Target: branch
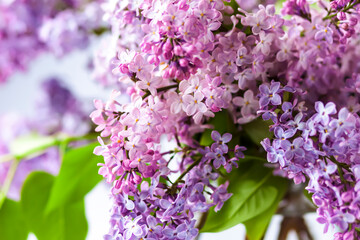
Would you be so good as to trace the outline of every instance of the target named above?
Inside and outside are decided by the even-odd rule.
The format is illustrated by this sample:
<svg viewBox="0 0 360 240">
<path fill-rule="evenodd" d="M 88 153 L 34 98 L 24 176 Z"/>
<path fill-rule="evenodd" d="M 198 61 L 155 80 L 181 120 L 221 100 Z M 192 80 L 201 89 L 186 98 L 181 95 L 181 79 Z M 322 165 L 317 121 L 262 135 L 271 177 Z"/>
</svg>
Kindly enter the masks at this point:
<svg viewBox="0 0 360 240">
<path fill-rule="evenodd" d="M 197 165 L 198 165 L 198 164 L 201 160 L 201 158 L 199 158 L 199 159 L 195 161 L 181 174 L 173 184 L 171 188 L 173 188 L 177 186 L 177 185 L 184 176 Z"/>
<path fill-rule="evenodd" d="M 163 87 L 157 89 L 157 92 L 162 92 L 173 88 L 177 88 L 178 86 L 178 84 L 175 84 L 171 85 Z M 151 95 L 150 91 L 148 89 L 145 94 L 142 98 L 144 99 Z"/>
<path fill-rule="evenodd" d="M 345 12 L 346 12 L 351 9 L 356 5 L 360 3 L 360 0 L 358 0 L 352 4 L 349 5 L 342 10 L 340 11 Z M 337 13 L 329 15 L 328 15 L 322 19 L 325 20 L 330 19 L 337 16 Z"/>
<path fill-rule="evenodd" d="M 0 210 L 6 198 L 7 194 L 9 190 L 13 179 L 18 165 L 19 164 L 19 160 L 15 159 L 12 163 L 9 170 L 8 171 L 4 184 L 1 189 L 0 196 Z"/>
</svg>

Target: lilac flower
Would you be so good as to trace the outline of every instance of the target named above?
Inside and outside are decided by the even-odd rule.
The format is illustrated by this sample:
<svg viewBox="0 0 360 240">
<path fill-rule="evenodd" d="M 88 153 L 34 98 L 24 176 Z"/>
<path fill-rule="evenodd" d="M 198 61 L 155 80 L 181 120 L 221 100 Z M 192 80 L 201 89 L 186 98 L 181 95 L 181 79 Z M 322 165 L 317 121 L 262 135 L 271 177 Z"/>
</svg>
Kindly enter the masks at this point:
<svg viewBox="0 0 360 240">
<path fill-rule="evenodd" d="M 309 18 L 310 13 L 309 6 L 308 2 L 305 0 L 287 0 L 287 1 L 283 3 L 283 5 L 282 14 L 297 15 L 305 18 Z"/>
<path fill-rule="evenodd" d="M 342 231 L 343 229 L 343 231 L 347 229 L 349 223 L 353 223 L 355 220 L 356 219 L 354 215 L 350 213 L 344 213 L 340 211 L 339 211 L 331 218 L 330 223 L 335 224 L 339 226 Z"/>
<path fill-rule="evenodd" d="M 320 135 L 320 142 L 325 143 L 327 137 L 331 135 L 332 133 L 333 135 L 333 129 L 332 129 L 327 126 L 318 125 L 317 128 L 318 131 Z"/>
<path fill-rule="evenodd" d="M 141 227 L 138 223 L 142 216 L 139 216 L 134 219 L 127 218 L 124 223 L 125 230 L 124 232 L 125 240 L 127 240 L 131 239 L 132 236 L 138 237 L 139 238 L 143 236 L 143 232 Z"/>
<path fill-rule="evenodd" d="M 325 27 L 321 25 L 317 24 L 316 26 L 317 32 L 315 35 L 315 39 L 318 40 L 325 40 L 330 44 L 334 43 L 333 42 L 333 30 L 329 27 Z"/>
<path fill-rule="evenodd" d="M 263 10 L 259 10 L 256 14 L 248 16 L 244 18 L 242 18 L 242 24 L 252 26 L 252 32 L 255 34 L 259 34 L 261 30 L 266 30 L 270 28 L 270 24 L 269 24 L 265 10 L 261 9 Z"/>
<path fill-rule="evenodd" d="M 284 150 L 271 146 L 270 142 L 271 141 L 267 138 L 262 141 L 261 140 L 261 145 L 263 146 L 267 153 L 267 160 L 272 163 L 278 163 L 283 167 L 286 165 L 285 160 L 285 154 Z"/>
<path fill-rule="evenodd" d="M 251 62 L 251 57 L 246 47 L 241 47 L 237 50 L 237 54 L 236 63 L 239 67 L 240 66 L 247 64 L 250 64 Z"/>
<path fill-rule="evenodd" d="M 278 121 L 277 115 L 274 111 L 264 110 L 260 110 L 256 113 L 260 114 L 258 113 L 263 113 L 262 118 L 264 119 L 262 120 L 268 121 L 266 120 L 271 120 L 274 122 L 272 123 L 277 123 Z"/>
<path fill-rule="evenodd" d="M 259 102 L 260 106 L 260 108 L 264 108 L 266 106 L 271 102 L 271 104 L 276 105 L 280 105 L 281 103 L 281 98 L 279 94 L 277 94 L 281 91 L 280 88 L 280 83 L 278 82 L 273 82 L 272 84 L 271 82 L 270 88 L 266 85 L 264 84 L 260 85 L 259 90 L 261 94 Z"/>
<path fill-rule="evenodd" d="M 190 222 L 191 223 L 186 222 L 180 225 L 176 228 L 177 236 L 180 239 L 190 240 L 197 236 L 199 231 L 199 230 L 194 227 L 196 221 L 194 220 Z"/>
<path fill-rule="evenodd" d="M 282 122 L 283 122 L 287 120 L 291 117 L 292 113 L 293 107 L 292 103 L 288 102 L 284 102 L 282 105 L 282 110 L 285 112 L 281 115 L 280 120 Z"/>
<path fill-rule="evenodd" d="M 235 157 L 240 158 L 244 158 L 244 153 L 242 152 L 246 150 L 246 147 L 241 146 L 237 145 L 236 145 L 234 151 Z"/>
<path fill-rule="evenodd" d="M 241 109 L 241 113 L 243 116 L 247 116 L 249 115 L 256 110 L 258 106 L 258 102 L 254 97 L 254 95 L 252 91 L 251 90 L 247 90 L 244 94 L 244 98 L 240 97 L 236 97 L 233 99 L 233 103 L 237 106 L 242 107 Z"/>
<path fill-rule="evenodd" d="M 342 108 L 339 112 L 338 115 L 338 119 L 333 119 L 329 124 L 331 127 L 336 129 L 335 132 L 335 137 L 337 137 L 341 135 L 342 133 L 346 132 L 350 132 L 355 126 L 355 120 L 353 117 L 346 108 Z"/>
<path fill-rule="evenodd" d="M 274 130 L 274 134 L 277 139 L 278 140 L 273 142 L 276 144 L 280 144 L 283 141 L 292 137 L 295 135 L 296 131 L 292 129 L 289 129 L 285 131 L 280 127 L 276 127 Z"/>
<path fill-rule="evenodd" d="M 325 105 L 321 102 L 319 101 L 315 103 L 315 108 L 317 112 L 318 113 L 313 116 L 314 120 L 320 122 L 325 125 L 329 123 L 329 115 L 337 113 L 336 112 L 336 107 L 334 103 L 330 102 L 328 103 L 324 106 Z"/>
<path fill-rule="evenodd" d="M 142 55 L 137 55 L 129 65 L 129 70 L 134 73 L 136 73 L 136 75 L 140 80 L 144 80 L 145 81 L 151 79 L 151 72 L 153 68 L 153 66 L 152 65 L 147 63 Z"/>
<path fill-rule="evenodd" d="M 291 45 L 289 43 L 285 42 L 281 47 L 281 49 L 278 53 L 277 51 L 276 57 L 277 61 L 282 62 L 283 62 L 290 59 L 291 55 L 292 55 L 291 52 Z"/>
<path fill-rule="evenodd" d="M 226 183 L 219 186 L 214 192 L 211 196 L 212 200 L 213 199 L 215 207 L 215 212 L 219 211 L 222 207 L 225 201 L 230 198 L 232 194 L 227 192 L 227 188 L 229 184 L 229 182 L 226 182 Z"/>
<path fill-rule="evenodd" d="M 221 136 L 219 132 L 215 131 L 212 131 L 211 136 L 215 143 L 212 144 L 211 148 L 213 149 L 220 148 L 225 154 L 228 150 L 228 148 L 226 144 L 226 143 L 230 142 L 232 138 L 232 135 L 228 133 L 226 133 Z"/>
<path fill-rule="evenodd" d="M 294 156 L 295 155 L 301 157 L 303 157 L 305 154 L 304 150 L 302 148 L 303 144 L 304 146 L 304 142 L 303 138 L 299 137 L 294 140 L 292 144 L 287 140 L 285 140 L 281 142 L 281 146 L 285 151 L 285 157 L 287 160 L 291 160 Z"/>
<path fill-rule="evenodd" d="M 193 115 L 197 112 L 205 112 L 207 109 L 206 105 L 201 101 L 204 99 L 204 95 L 200 92 L 196 92 L 193 97 L 192 95 L 187 95 L 183 96 L 183 100 L 186 105 L 186 112 L 189 116 Z"/>
<path fill-rule="evenodd" d="M 231 53 L 227 53 L 219 54 L 219 62 L 220 64 L 219 69 L 221 72 L 228 73 L 235 73 L 237 70 L 237 66 L 235 63 L 236 60 L 236 56 L 235 52 L 229 52 Z"/>
<path fill-rule="evenodd" d="M 274 35 L 272 34 L 267 34 L 263 31 L 262 30 L 259 34 L 259 37 L 260 39 L 258 43 L 254 49 L 254 50 L 258 52 L 260 51 L 265 55 L 269 55 L 270 51 L 270 48 L 273 41 Z"/>
<path fill-rule="evenodd" d="M 255 76 L 259 76 L 264 70 L 265 69 L 263 64 L 264 60 L 264 56 L 261 54 L 259 54 L 254 57 L 253 56 L 252 67 L 252 72 L 254 75 Z"/>
<path fill-rule="evenodd" d="M 206 154 L 206 157 L 213 160 L 213 164 L 215 168 L 216 169 L 220 168 L 221 165 L 225 165 L 226 164 L 226 160 L 224 156 L 223 157 L 224 152 L 223 152 L 221 147 L 216 147 L 213 151 Z"/>
<path fill-rule="evenodd" d="M 300 130 L 301 131 L 305 129 L 305 122 L 301 122 L 303 117 L 303 115 L 301 112 L 297 114 L 294 118 L 294 120 L 292 120 L 288 121 L 287 125 L 291 126 L 297 130 Z"/>
<path fill-rule="evenodd" d="M 203 194 L 204 186 L 204 184 L 202 183 L 198 183 L 194 185 L 192 191 L 188 200 L 191 202 L 199 202 L 197 201 L 205 202 L 206 200 Z"/>
<path fill-rule="evenodd" d="M 250 81 L 254 79 L 254 77 L 253 73 L 251 69 L 246 69 L 243 71 L 238 73 L 233 77 L 238 80 L 238 87 L 241 89 L 245 89 Z"/>
<path fill-rule="evenodd" d="M 146 222 L 148 226 L 148 237 L 151 237 L 155 239 L 162 234 L 161 233 L 162 228 L 158 223 L 155 217 L 148 215 L 146 218 Z"/>
<path fill-rule="evenodd" d="M 144 79 L 137 82 L 136 85 L 141 89 L 150 91 L 151 95 L 155 96 L 156 95 L 157 87 L 159 87 L 161 80 L 161 79 L 154 77 L 156 78 L 152 78 L 150 77 L 148 78 L 144 78 Z"/>
</svg>

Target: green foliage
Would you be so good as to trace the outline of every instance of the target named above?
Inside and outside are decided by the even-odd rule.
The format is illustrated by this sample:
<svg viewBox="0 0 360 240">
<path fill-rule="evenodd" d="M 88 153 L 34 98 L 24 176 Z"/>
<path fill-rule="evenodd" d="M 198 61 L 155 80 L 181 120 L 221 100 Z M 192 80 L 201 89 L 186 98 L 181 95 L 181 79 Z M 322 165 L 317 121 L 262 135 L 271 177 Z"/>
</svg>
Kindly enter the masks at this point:
<svg viewBox="0 0 360 240">
<path fill-rule="evenodd" d="M 228 191 L 234 194 L 228 201 L 226 201 L 222 209 L 216 213 L 211 208 L 209 213 L 208 218 L 204 226 L 201 230 L 203 232 L 217 232 L 225 230 L 236 225 L 250 220 L 260 215 L 272 207 L 275 203 L 282 186 L 278 186 L 276 179 L 272 174 L 272 170 L 264 167 L 262 163 L 249 162 L 245 164 L 241 164 L 238 170 L 232 173 L 229 180 L 230 182 Z"/>
<path fill-rule="evenodd" d="M 55 209 L 70 203 L 76 202 L 84 198 L 85 195 L 98 183 L 103 179 L 101 175 L 98 174 L 98 168 L 97 163 L 101 162 L 103 158 L 93 154 L 93 149 L 99 144 L 94 143 L 89 145 L 74 149 L 72 149 L 65 153 L 60 171 L 54 182 L 54 184 L 51 190 L 49 200 L 46 207 L 46 213 L 49 213 Z"/>
<path fill-rule="evenodd" d="M 233 147 L 230 145 L 235 145 L 238 143 L 238 139 L 233 133 L 235 132 L 236 128 L 233 120 L 230 114 L 225 110 L 222 111 L 217 113 L 216 113 L 214 118 L 211 119 L 209 123 L 211 125 L 215 128 L 211 129 L 206 129 L 203 133 L 200 140 L 200 145 L 204 146 L 208 146 L 212 144 L 213 142 L 212 138 L 211 137 L 211 132 L 214 130 L 218 131 L 221 134 L 227 133 L 231 133 L 233 134 L 233 138 L 229 145 L 229 147 Z M 236 144 L 231 144 L 234 143 Z"/>
<path fill-rule="evenodd" d="M 84 199 L 60 207 L 53 211 L 49 214 L 45 214 L 44 208 L 47 204 L 55 179 L 52 175 L 42 172 L 32 172 L 25 182 L 23 188 L 21 195 L 21 207 L 27 227 L 34 233 L 39 240 L 74 240 L 85 239 L 87 232 L 87 223 L 84 208 Z"/>
<path fill-rule="evenodd" d="M 273 215 L 275 214 L 278 207 L 279 202 L 281 201 L 283 197 L 286 192 L 288 185 L 289 181 L 285 179 L 280 177 L 273 177 L 270 179 L 271 183 L 269 183 L 275 187 L 276 187 L 277 191 L 276 199 L 275 200 L 269 208 L 262 213 L 255 217 L 249 220 L 244 222 L 244 224 L 246 228 L 247 239 L 250 240 L 258 240 L 262 239 L 269 224 Z"/>
<path fill-rule="evenodd" d="M 25 223 L 21 210 L 20 203 L 9 199 L 5 199 L 4 203 L 0 211 L 0 239 L 5 240 L 26 240 L 29 232 Z"/>
<path fill-rule="evenodd" d="M 263 166 L 266 161 L 257 150 L 250 153 L 254 155 L 247 155 L 242 159 L 238 170 L 233 170 L 228 179 L 229 183 L 228 191 L 234 194 L 224 205 L 220 211 L 216 213 L 211 208 L 204 226 L 200 232 L 219 232 L 232 227 L 240 223 L 244 223 L 247 227 L 249 240 L 255 240 L 260 239 L 263 235 L 268 224 L 287 188 L 287 180 L 273 176 L 272 170 Z M 258 119 L 243 126 L 245 134 L 241 135 L 241 140 L 246 142 L 253 147 L 250 149 L 257 149 L 260 145 L 260 141 L 267 137 L 271 137 L 269 130 L 270 121 L 265 121 Z M 233 138 L 229 145 L 230 148 L 240 143 L 240 136 L 233 121 L 230 114 L 226 111 L 222 111 L 217 113 L 213 119 L 209 122 L 216 130 L 222 134 L 228 132 L 233 134 Z M 211 138 L 211 133 L 213 129 L 206 129 L 202 135 L 199 143 L 204 146 L 209 146 L 213 141 Z"/>
<path fill-rule="evenodd" d="M 13 156 L 18 159 L 20 159 L 32 154 L 38 153 L 47 148 L 56 144 L 59 141 L 55 138 L 50 136 L 44 136 L 34 133 L 27 135 L 18 138 L 13 141 L 10 145 L 10 151 Z"/>
<path fill-rule="evenodd" d="M 265 138 L 271 138 L 272 134 L 269 130 L 269 126 L 273 123 L 272 122 L 271 120 L 265 121 L 261 119 L 257 119 L 253 121 L 244 125 L 243 128 L 246 133 L 253 142 L 254 143 L 258 145 L 260 145 L 260 142 Z"/>
<path fill-rule="evenodd" d="M 102 158 L 94 155 L 93 150 L 97 143 L 66 151 L 64 151 L 62 163 L 59 175 L 55 177 L 47 173 L 41 172 L 34 172 L 30 174 L 23 185 L 20 202 L 15 202 L 6 198 L 0 212 L 0 238 L 6 240 L 19 240 L 26 239 L 29 232 L 33 232 L 39 240 L 78 240 L 85 239 L 88 227 L 85 215 L 84 197 L 102 178 L 98 173 L 97 163 L 102 161 Z M 11 155 L 19 161 L 30 155 L 38 154 L 47 148 L 53 146 L 66 146 L 68 142 L 75 141 L 79 138 L 66 138 L 60 139 L 53 137 L 49 137 L 32 134 L 16 139 L 11 145 Z M 78 139 L 87 138 L 87 136 L 83 136 Z"/>
<path fill-rule="evenodd" d="M 303 191 L 304 196 L 312 203 L 313 203 L 312 197 L 313 195 L 313 193 L 309 192 L 305 189 Z"/>
</svg>

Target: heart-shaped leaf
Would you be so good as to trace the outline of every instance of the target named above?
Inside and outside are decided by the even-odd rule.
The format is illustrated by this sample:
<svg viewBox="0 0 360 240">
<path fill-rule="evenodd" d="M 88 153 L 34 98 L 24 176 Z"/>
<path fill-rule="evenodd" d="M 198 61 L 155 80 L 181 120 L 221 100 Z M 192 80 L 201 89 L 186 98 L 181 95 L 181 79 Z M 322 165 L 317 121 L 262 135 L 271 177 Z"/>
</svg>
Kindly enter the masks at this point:
<svg viewBox="0 0 360 240">
<path fill-rule="evenodd" d="M 102 157 L 94 155 L 93 152 L 94 148 L 99 144 L 97 142 L 89 145 L 78 148 L 72 149 L 65 153 L 59 174 L 56 178 L 50 194 L 49 200 L 46 207 L 46 213 L 49 213 L 59 207 L 68 203 L 76 202 L 80 200 L 98 183 L 104 178 L 98 174 L 98 168 L 97 163 L 103 161 Z"/>
<path fill-rule="evenodd" d="M 29 230 L 28 230 L 23 217 L 21 210 L 20 203 L 6 198 L 0 210 L 0 239 L 5 240 L 26 240 L 28 235 Z"/>
<path fill-rule="evenodd" d="M 271 184 L 272 173 L 272 169 L 269 169 L 258 163 L 254 163 L 249 165 L 251 167 L 243 168 L 241 164 L 238 170 L 231 174 L 228 192 L 233 193 L 233 196 L 227 201 L 225 203 L 222 209 L 216 213 L 211 208 L 209 213 L 208 218 L 204 226 L 201 230 L 203 232 L 217 232 L 222 231 L 253 218 L 267 210 L 274 202 L 278 193 L 277 187 Z"/>
<path fill-rule="evenodd" d="M 276 198 L 272 205 L 269 208 L 259 215 L 243 223 L 245 225 L 246 229 L 247 239 L 250 240 L 258 240 L 262 239 L 269 224 L 278 207 L 279 203 L 282 199 L 285 194 L 287 189 L 289 185 L 289 180 L 279 177 L 272 177 L 270 181 L 271 181 L 271 185 L 276 186 L 278 193 Z"/>
<path fill-rule="evenodd" d="M 34 233 L 39 240 L 78 240 L 85 239 L 87 232 L 87 223 L 85 215 L 84 201 L 83 199 L 77 202 L 62 206 L 53 211 L 49 214 L 45 214 L 44 209 L 49 198 L 51 189 L 55 178 L 50 174 L 43 172 L 32 172 L 23 185 L 21 196 L 21 206 L 25 221 L 30 231 Z"/>
</svg>

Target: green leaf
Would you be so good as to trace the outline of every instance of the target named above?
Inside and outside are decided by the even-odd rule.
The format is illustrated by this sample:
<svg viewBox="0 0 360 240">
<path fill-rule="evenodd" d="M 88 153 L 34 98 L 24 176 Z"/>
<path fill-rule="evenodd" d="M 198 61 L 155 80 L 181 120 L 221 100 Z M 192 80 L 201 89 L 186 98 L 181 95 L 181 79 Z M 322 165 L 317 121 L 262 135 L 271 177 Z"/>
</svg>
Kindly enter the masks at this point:
<svg viewBox="0 0 360 240">
<path fill-rule="evenodd" d="M 250 240 L 258 240 L 262 239 L 269 224 L 278 207 L 279 202 L 281 201 L 287 190 L 289 183 L 289 181 L 283 178 L 279 177 L 272 177 L 270 181 L 271 181 L 271 185 L 272 185 L 277 188 L 278 192 L 275 200 L 271 206 L 269 208 L 259 215 L 249 220 L 244 222 L 244 224 L 246 228 L 247 239 Z"/>
<path fill-rule="evenodd" d="M 243 128 L 244 130 L 250 138 L 255 144 L 260 145 L 260 142 L 265 138 L 271 138 L 272 134 L 269 130 L 269 126 L 273 123 L 272 122 L 271 120 L 265 121 L 259 118 L 251 122 L 244 125 Z"/>
<path fill-rule="evenodd" d="M 0 235 L 1 240 L 26 240 L 28 235 L 29 230 L 27 228 L 23 217 L 21 211 L 20 203 L 9 199 L 5 199 L 4 203 L 0 211 Z"/>
<path fill-rule="evenodd" d="M 262 157 L 255 156 L 249 155 L 245 155 L 244 159 L 240 160 L 243 161 L 256 161 L 263 162 L 267 162 L 266 158 Z"/>
<path fill-rule="evenodd" d="M 51 190 L 50 196 L 46 208 L 46 214 L 65 204 L 79 201 L 98 183 L 104 178 L 98 174 L 98 168 L 97 163 L 102 162 L 102 157 L 94 155 L 93 152 L 94 149 L 99 143 L 94 143 L 89 145 L 74 149 L 72 149 L 65 153 L 60 171 Z"/>
<path fill-rule="evenodd" d="M 230 114 L 225 110 L 222 111 L 217 113 L 216 113 L 214 118 L 211 119 L 209 123 L 211 125 L 215 127 L 212 129 L 206 129 L 201 136 L 200 145 L 204 146 L 208 146 L 212 144 L 213 142 L 212 138 L 211 137 L 211 133 L 214 129 L 220 133 L 220 134 L 229 133 L 233 133 L 235 129 L 235 125 L 233 120 Z M 234 135 L 231 142 L 235 141 Z M 230 144 L 229 145 L 231 148 Z"/>
<path fill-rule="evenodd" d="M 31 154 L 33 154 L 45 149 L 56 144 L 57 144 L 58 140 L 56 138 L 49 136 L 44 136 L 34 133 L 33 133 L 29 135 L 22 136 L 14 140 L 10 145 L 10 151 L 12 155 L 19 159 L 23 158 Z"/>
<path fill-rule="evenodd" d="M 313 202 L 312 195 L 313 197 L 313 193 L 309 192 L 305 189 L 303 191 L 304 196 L 308 199 L 310 203 L 314 204 Z"/>
<path fill-rule="evenodd" d="M 227 200 L 221 210 L 216 213 L 211 209 L 209 213 L 208 218 L 201 232 L 217 232 L 225 230 L 238 224 L 246 221 L 262 213 L 269 208 L 275 200 L 278 193 L 277 187 L 272 185 L 270 180 L 273 179 L 272 170 L 265 167 L 261 164 L 257 163 L 252 163 L 250 167 L 242 168 L 241 164 L 238 170 L 233 173 L 229 179 L 230 183 L 227 191 L 234 194 L 228 201 Z"/>
<path fill-rule="evenodd" d="M 44 172 L 32 172 L 24 183 L 21 195 L 21 206 L 25 221 L 31 232 L 33 232 L 39 240 L 78 240 L 85 239 L 87 232 L 87 223 L 85 215 L 84 200 L 75 203 L 66 205 L 59 208 L 47 215 L 44 214 L 44 206 L 46 206 L 50 193 L 50 191 L 55 179 L 52 175 Z"/>
</svg>

